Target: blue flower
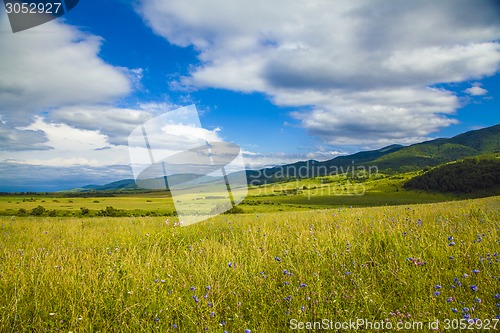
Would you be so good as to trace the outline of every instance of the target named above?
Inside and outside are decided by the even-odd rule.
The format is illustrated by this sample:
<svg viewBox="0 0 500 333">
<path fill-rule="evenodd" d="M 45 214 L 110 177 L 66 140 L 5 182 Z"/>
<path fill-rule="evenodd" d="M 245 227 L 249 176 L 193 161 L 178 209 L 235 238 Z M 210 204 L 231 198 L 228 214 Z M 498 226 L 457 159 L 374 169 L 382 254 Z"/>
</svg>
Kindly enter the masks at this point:
<svg viewBox="0 0 500 333">
<path fill-rule="evenodd" d="M 245 329 L 245 333 L 251 333 L 251 330 L 249 329 Z"/>
<path fill-rule="evenodd" d="M 476 292 L 478 289 L 479 288 L 475 285 L 471 285 L 470 287 L 471 291 Z"/>
<path fill-rule="evenodd" d="M 274 259 L 276 260 L 274 261 L 280 262 L 281 260 L 281 258 L 276 256 Z"/>
<path fill-rule="evenodd" d="M 211 288 L 210 286 L 206 286 L 206 290 L 208 291 L 212 289 Z"/>
<path fill-rule="evenodd" d="M 451 309 L 453 313 L 457 313 L 459 311 L 455 308 L 453 308 Z"/>
<path fill-rule="evenodd" d="M 483 301 L 479 298 L 475 298 L 474 301 L 476 303 L 480 303 Z"/>
<path fill-rule="evenodd" d="M 232 267 L 233 265 L 232 261 L 231 263 L 230 261 L 228 264 L 228 267 Z"/>
<path fill-rule="evenodd" d="M 500 293 L 496 294 L 494 297 L 495 299 L 499 299 L 500 297 Z"/>
<path fill-rule="evenodd" d="M 451 242 L 447 245 L 450 246 L 454 246 L 455 244 L 455 242 Z"/>
<path fill-rule="evenodd" d="M 449 236 L 448 239 L 448 241 L 452 241 L 454 239 L 453 236 Z"/>
<path fill-rule="evenodd" d="M 434 292 L 434 296 L 436 296 L 436 297 L 440 295 L 440 293 L 441 292 L 438 291 Z"/>
<path fill-rule="evenodd" d="M 476 273 L 474 274 L 480 273 L 480 270 L 476 269 L 472 270 L 472 273 Z"/>
<path fill-rule="evenodd" d="M 439 285 L 435 285 L 435 289 L 441 289 L 441 286 Z"/>
</svg>

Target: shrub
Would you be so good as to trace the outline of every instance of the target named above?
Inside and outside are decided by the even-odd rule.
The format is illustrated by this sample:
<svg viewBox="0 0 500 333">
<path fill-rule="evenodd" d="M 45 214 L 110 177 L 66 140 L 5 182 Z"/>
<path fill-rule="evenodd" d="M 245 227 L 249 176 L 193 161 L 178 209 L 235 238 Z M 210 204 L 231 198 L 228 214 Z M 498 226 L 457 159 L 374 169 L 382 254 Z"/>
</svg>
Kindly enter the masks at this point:
<svg viewBox="0 0 500 333">
<path fill-rule="evenodd" d="M 35 216 L 39 216 L 43 215 L 43 214 L 46 210 L 43 206 L 39 205 L 38 206 L 32 209 L 30 213 L 30 215 Z"/>
</svg>

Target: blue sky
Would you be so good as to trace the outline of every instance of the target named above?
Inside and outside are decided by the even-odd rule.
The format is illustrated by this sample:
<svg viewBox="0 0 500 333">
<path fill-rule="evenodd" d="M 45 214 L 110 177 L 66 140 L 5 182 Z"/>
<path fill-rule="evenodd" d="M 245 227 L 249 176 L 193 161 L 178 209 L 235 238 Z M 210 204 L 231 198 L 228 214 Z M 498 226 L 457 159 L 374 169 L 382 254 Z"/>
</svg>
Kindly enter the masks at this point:
<svg viewBox="0 0 500 333">
<path fill-rule="evenodd" d="M 238 143 L 243 148 L 246 165 L 251 168 L 308 159 L 326 160 L 341 154 L 382 147 L 393 143 L 410 144 L 437 137 L 449 137 L 466 131 L 500 123 L 500 7 L 497 1 L 429 1 L 396 2 L 390 1 L 263 1 L 140 0 L 132 2 L 117 0 L 86 0 L 59 19 L 13 35 L 5 14 L 0 14 L 0 191 L 50 191 L 131 178 L 127 145 L 128 134 L 137 126 L 155 116 L 182 106 L 195 104 L 200 112 L 202 125 L 222 140 Z"/>
</svg>

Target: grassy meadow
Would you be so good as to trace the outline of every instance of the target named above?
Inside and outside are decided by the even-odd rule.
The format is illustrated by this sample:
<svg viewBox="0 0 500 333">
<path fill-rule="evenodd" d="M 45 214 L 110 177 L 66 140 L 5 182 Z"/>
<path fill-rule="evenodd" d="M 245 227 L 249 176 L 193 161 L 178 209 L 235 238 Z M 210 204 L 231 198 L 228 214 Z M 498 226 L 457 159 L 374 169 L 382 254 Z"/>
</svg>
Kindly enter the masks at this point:
<svg viewBox="0 0 500 333">
<path fill-rule="evenodd" d="M 315 322 L 326 319 L 338 322 L 361 319 L 387 324 L 422 322 L 427 324 L 439 319 L 440 331 L 444 331 L 446 319 L 450 325 L 464 319 L 477 319 L 473 325 L 489 323 L 492 331 L 500 312 L 500 197 L 438 203 L 375 207 L 337 207 L 328 209 L 271 211 L 218 216 L 210 220 L 187 227 L 179 227 L 175 216 L 96 217 L 0 216 L 0 332 L 286 332 L 299 322 Z M 49 210 L 55 204 L 74 205 L 76 211 L 84 199 L 96 205 L 120 207 L 121 198 L 47 198 L 44 203 Z M 262 206 L 277 210 L 288 207 L 288 202 L 277 200 L 275 205 L 243 205 L 244 209 Z M 250 200 L 294 199 L 286 195 L 257 196 L 263 193 L 254 193 Z M 2 208 L 11 205 L 23 206 L 11 197 L 2 199 Z M 142 198 L 145 204 L 158 205 L 161 199 Z M 42 203 L 40 197 L 28 203 L 34 207 Z M 407 327 L 403 331 L 417 331 Z"/>
</svg>

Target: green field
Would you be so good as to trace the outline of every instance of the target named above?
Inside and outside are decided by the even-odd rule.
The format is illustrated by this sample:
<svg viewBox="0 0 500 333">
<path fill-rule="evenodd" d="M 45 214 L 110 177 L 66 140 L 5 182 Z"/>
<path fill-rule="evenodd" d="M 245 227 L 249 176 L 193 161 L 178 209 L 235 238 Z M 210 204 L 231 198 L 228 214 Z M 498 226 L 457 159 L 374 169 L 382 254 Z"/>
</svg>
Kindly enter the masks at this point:
<svg viewBox="0 0 500 333">
<path fill-rule="evenodd" d="M 246 213 L 257 213 L 347 207 L 358 207 L 392 205 L 441 202 L 473 197 L 417 191 L 411 191 L 403 189 L 403 183 L 416 174 L 416 172 L 391 176 L 380 174 L 370 178 L 353 179 L 343 175 L 295 180 L 265 185 L 249 187 L 248 197 L 238 206 Z M 89 212 L 83 216 L 96 216 L 107 207 L 126 211 L 120 216 L 170 216 L 175 213 L 174 202 L 168 192 L 152 192 L 148 193 L 130 192 L 125 192 L 107 193 L 77 193 L 65 192 L 39 195 L 35 194 L 11 195 L 0 195 L 0 215 L 8 216 L 17 215 L 30 215 L 32 209 L 41 205 L 45 210 L 42 215 L 55 217 L 60 216 L 82 216 L 80 208 L 86 208 Z M 193 196 L 193 206 L 200 204 L 200 198 Z M 19 213 L 19 209 L 24 209 L 25 213 Z"/>
<path fill-rule="evenodd" d="M 499 328 L 500 278 L 500 196 L 480 199 L 428 204 L 415 204 L 398 206 L 327 209 L 224 215 L 187 227 L 175 227 L 176 217 L 34 217 L 0 216 L 0 332 L 246 332 L 286 332 L 302 323 L 329 320 L 333 323 L 359 319 L 385 325 L 427 325 L 439 318 L 441 332 L 447 324 L 467 324 L 463 319 L 479 318 L 471 327 L 484 328 L 486 324 Z M 89 208 L 96 199 L 99 206 L 136 207 L 139 197 L 97 198 L 72 198 L 36 197 L 36 202 L 14 201 L 12 196 L 2 198 L 2 209 L 8 206 L 35 207 L 41 203 L 48 208 L 68 206 L 77 211 L 83 203 Z M 164 198 L 142 198 L 139 205 L 162 207 Z M 279 195 L 267 199 L 287 199 L 295 196 Z M 286 207 L 286 200 L 277 201 Z M 407 327 L 406 332 L 418 331 Z"/>
</svg>

